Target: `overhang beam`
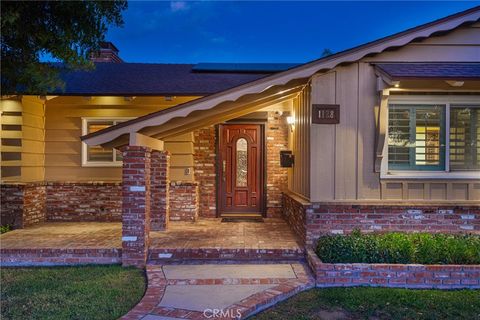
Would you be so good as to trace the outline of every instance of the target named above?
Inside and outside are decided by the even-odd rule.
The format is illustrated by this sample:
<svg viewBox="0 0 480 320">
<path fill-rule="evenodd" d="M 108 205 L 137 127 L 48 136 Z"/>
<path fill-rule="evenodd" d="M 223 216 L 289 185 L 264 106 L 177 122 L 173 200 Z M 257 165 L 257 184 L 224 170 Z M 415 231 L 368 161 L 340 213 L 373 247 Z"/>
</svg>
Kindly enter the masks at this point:
<svg viewBox="0 0 480 320">
<path fill-rule="evenodd" d="M 138 146 L 147 147 L 155 150 L 162 151 L 164 150 L 164 142 L 161 140 L 157 139 L 138 133 L 130 133 L 129 138 L 129 145 L 134 146 Z"/>
</svg>

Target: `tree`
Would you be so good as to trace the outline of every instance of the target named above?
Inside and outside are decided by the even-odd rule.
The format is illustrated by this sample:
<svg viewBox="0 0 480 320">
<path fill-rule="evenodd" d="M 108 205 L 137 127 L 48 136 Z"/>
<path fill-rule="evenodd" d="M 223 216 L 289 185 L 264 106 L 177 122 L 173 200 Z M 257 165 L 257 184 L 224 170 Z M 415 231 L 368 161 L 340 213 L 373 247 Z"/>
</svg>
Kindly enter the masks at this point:
<svg viewBox="0 0 480 320">
<path fill-rule="evenodd" d="M 322 58 L 333 54 L 333 51 L 327 48 L 325 48 L 322 53 L 321 56 Z"/>
<path fill-rule="evenodd" d="M 89 59 L 90 53 L 98 50 L 100 42 L 104 40 L 105 35 L 110 25 L 123 26 L 122 11 L 127 8 L 127 2 L 123 0 L 114 1 L 2 1 L 1 7 L 1 86 L 2 94 L 26 93 L 37 94 L 44 94 L 58 88 L 63 88 L 64 84 L 59 76 L 60 68 L 59 64 L 47 63 L 42 63 L 40 59 L 42 55 L 48 55 L 62 63 L 61 68 L 68 70 L 88 69 L 94 67 Z"/>
</svg>

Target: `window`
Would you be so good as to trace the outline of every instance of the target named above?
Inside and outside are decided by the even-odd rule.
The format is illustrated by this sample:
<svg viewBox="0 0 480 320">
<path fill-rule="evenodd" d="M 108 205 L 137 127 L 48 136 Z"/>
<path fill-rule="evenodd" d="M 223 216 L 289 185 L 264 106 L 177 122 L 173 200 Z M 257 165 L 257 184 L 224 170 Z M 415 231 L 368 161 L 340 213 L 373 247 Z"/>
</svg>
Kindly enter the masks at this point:
<svg viewBox="0 0 480 320">
<path fill-rule="evenodd" d="M 480 169 L 480 107 L 462 106 L 456 106 L 452 105 L 450 112 L 450 166 L 451 170 L 463 170 Z"/>
<path fill-rule="evenodd" d="M 104 148 L 100 146 L 89 146 L 83 143 L 82 150 L 82 166 L 122 166 L 122 156 L 121 152 L 113 148 Z M 82 118 L 82 135 L 92 133 L 109 127 L 130 119 L 130 118 L 115 119 L 97 118 Z"/>
<path fill-rule="evenodd" d="M 403 105 L 390 105 L 389 112 L 389 132 L 388 137 L 389 165 L 389 169 L 412 170 L 444 170 L 445 166 L 445 128 L 444 124 L 445 110 L 445 105 L 419 105 L 415 106 Z"/>
<path fill-rule="evenodd" d="M 459 97 L 437 96 L 404 96 L 402 97 L 393 97 L 390 101 L 388 112 L 388 132 L 387 137 L 388 163 L 388 172 L 395 176 L 402 176 L 409 177 L 408 171 L 431 171 L 458 172 L 450 175 L 469 177 L 475 171 L 480 170 L 480 106 L 478 97 L 472 96 Z M 417 173 L 421 176 L 432 175 Z"/>
</svg>

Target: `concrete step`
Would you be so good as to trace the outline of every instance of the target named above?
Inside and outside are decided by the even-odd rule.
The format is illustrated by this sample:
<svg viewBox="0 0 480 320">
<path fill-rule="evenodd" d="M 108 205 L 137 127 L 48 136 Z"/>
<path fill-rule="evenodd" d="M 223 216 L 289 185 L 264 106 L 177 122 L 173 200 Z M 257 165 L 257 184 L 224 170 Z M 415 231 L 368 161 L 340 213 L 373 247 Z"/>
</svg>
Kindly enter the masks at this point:
<svg viewBox="0 0 480 320">
<path fill-rule="evenodd" d="M 258 213 L 243 213 L 239 212 L 241 213 L 223 213 L 221 216 L 222 220 L 221 221 L 222 223 L 227 222 L 264 222 L 264 220 L 262 214 Z"/>
</svg>

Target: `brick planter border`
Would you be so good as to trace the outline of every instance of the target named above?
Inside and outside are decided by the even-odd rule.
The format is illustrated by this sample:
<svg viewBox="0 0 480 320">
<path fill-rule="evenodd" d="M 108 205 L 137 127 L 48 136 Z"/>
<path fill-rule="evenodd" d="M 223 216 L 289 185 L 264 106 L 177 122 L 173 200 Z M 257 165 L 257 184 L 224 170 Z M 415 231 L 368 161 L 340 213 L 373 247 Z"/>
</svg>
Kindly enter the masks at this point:
<svg viewBox="0 0 480 320">
<path fill-rule="evenodd" d="M 480 265 L 432 265 L 410 264 L 376 264 L 354 263 L 322 263 L 312 248 L 307 248 L 307 261 L 315 275 L 317 287 L 346 287 L 361 286 L 420 289 L 480 289 Z"/>
</svg>

